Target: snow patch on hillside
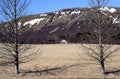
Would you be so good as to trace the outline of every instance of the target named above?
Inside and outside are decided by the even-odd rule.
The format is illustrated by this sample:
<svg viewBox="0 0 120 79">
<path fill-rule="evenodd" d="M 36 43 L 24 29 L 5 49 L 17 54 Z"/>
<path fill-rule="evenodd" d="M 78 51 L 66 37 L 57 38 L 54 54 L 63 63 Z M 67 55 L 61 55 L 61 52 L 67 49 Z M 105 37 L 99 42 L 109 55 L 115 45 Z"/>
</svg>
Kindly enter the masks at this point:
<svg viewBox="0 0 120 79">
<path fill-rule="evenodd" d="M 19 30 L 22 24 L 21 22 L 18 22 L 18 28 Z"/>
<path fill-rule="evenodd" d="M 63 17 L 61 16 L 59 16 L 59 19 Z"/>
<path fill-rule="evenodd" d="M 116 9 L 114 8 L 102 7 L 99 9 L 102 11 L 107 11 L 112 13 L 116 12 Z"/>
<path fill-rule="evenodd" d="M 52 33 L 58 30 L 59 28 L 60 27 L 56 27 L 56 28 L 50 31 L 49 33 Z"/>
<path fill-rule="evenodd" d="M 116 9 L 112 8 L 108 11 L 110 11 L 112 13 L 116 12 Z"/>
<path fill-rule="evenodd" d="M 65 12 L 61 12 L 62 16 L 63 15 L 67 14 Z"/>
<path fill-rule="evenodd" d="M 56 15 L 60 13 L 58 11 L 54 11 L 56 12 L 52 12 L 55 13 Z"/>
<path fill-rule="evenodd" d="M 68 14 L 71 12 L 69 11 L 65 12 Z"/>
<path fill-rule="evenodd" d="M 30 27 L 35 24 L 39 24 L 41 21 L 45 19 L 46 18 L 38 18 L 40 19 L 36 19 L 28 21 L 23 24 L 25 26 L 29 24 L 30 24 Z"/>
<path fill-rule="evenodd" d="M 119 22 L 118 18 L 113 18 L 113 24 L 117 24 L 120 23 L 120 20 Z"/>
<path fill-rule="evenodd" d="M 72 10 L 71 15 L 75 14 L 79 14 L 78 15 L 82 12 L 80 11 L 73 11 Z"/>
<path fill-rule="evenodd" d="M 40 16 L 47 16 L 47 14 L 40 14 Z"/>
</svg>

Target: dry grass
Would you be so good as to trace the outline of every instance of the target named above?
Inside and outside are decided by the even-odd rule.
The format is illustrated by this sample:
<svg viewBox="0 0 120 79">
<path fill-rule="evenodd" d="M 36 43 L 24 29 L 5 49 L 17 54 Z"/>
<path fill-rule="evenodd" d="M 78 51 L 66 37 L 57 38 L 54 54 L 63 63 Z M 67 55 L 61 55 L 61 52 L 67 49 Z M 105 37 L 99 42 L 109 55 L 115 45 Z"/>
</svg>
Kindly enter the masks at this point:
<svg viewBox="0 0 120 79">
<path fill-rule="evenodd" d="M 93 61 L 88 59 L 90 58 L 89 57 L 83 53 L 83 49 L 81 45 L 71 44 L 56 44 L 50 45 L 52 44 L 49 44 L 45 45 L 33 45 L 34 48 L 30 50 L 27 51 L 27 53 L 34 52 L 32 51 L 39 50 L 37 53 L 37 58 L 27 63 L 22 64 L 20 65 L 21 73 L 18 75 L 14 75 L 14 67 L 12 66 L 13 67 L 4 66 L 0 66 L 0 79 L 87 79 L 92 78 L 90 79 L 98 78 L 102 78 L 100 79 L 107 78 L 116 78 L 120 79 L 120 75 L 119 72 L 114 74 L 111 73 L 111 74 L 105 76 L 101 74 L 100 70 L 100 66 Z M 120 64 L 119 59 L 120 61 L 120 54 L 119 56 L 120 51 L 118 52 L 117 52 L 115 57 L 113 57 L 113 59 L 108 61 L 106 65 L 108 71 L 109 70 L 119 70 L 120 68 Z"/>
</svg>

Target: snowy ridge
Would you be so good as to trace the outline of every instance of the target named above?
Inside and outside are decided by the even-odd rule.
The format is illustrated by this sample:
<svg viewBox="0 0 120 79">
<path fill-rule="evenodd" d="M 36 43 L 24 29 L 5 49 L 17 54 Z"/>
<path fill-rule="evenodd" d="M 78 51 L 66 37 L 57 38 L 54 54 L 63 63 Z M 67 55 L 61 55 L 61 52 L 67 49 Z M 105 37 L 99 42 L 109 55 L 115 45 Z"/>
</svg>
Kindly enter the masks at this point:
<svg viewBox="0 0 120 79">
<path fill-rule="evenodd" d="M 53 12 L 53 13 L 57 15 L 58 14 L 64 15 L 69 14 L 74 15 L 72 14 L 77 14 L 78 15 L 82 12 L 80 10 L 76 9 L 77 10 L 67 11 L 62 10 Z"/>
<path fill-rule="evenodd" d="M 29 25 L 30 27 L 33 26 L 40 24 L 42 23 L 40 22 L 43 22 L 47 24 L 48 23 L 50 23 L 48 22 L 52 20 L 53 23 L 57 24 L 57 23 L 66 21 L 66 22 L 71 20 L 71 18 L 74 18 L 82 14 L 83 13 L 85 13 L 83 12 L 89 10 L 87 9 L 82 8 L 84 9 L 77 8 L 74 8 L 72 9 L 63 9 L 61 10 L 48 13 L 42 13 L 37 16 L 34 16 L 38 18 L 32 18 L 32 20 L 28 20 L 28 21 L 23 23 L 24 26 Z M 99 10 L 100 10 L 102 14 L 104 14 L 106 16 L 110 15 L 108 16 L 113 19 L 113 23 L 118 24 L 116 23 L 120 23 L 119 18 L 116 18 L 117 15 L 113 15 L 115 14 L 116 11 L 117 13 L 117 8 L 104 7 L 98 8 L 96 9 Z"/>
<path fill-rule="evenodd" d="M 29 24 L 30 24 L 30 27 L 35 24 L 37 23 L 38 24 L 43 20 L 46 18 L 38 18 L 40 19 L 35 19 L 28 21 L 23 24 L 25 26 Z"/>
</svg>

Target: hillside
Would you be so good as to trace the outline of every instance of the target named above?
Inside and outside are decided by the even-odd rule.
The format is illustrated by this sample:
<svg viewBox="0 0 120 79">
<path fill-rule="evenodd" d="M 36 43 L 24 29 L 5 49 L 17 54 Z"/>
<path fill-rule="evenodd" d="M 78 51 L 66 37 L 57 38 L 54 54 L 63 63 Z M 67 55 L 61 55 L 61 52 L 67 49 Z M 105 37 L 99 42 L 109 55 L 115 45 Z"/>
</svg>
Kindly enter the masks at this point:
<svg viewBox="0 0 120 79">
<path fill-rule="evenodd" d="M 22 35 L 25 40 L 29 34 L 31 38 L 29 39 L 28 40 L 26 43 L 61 43 L 59 42 L 63 39 L 67 39 L 66 40 L 71 43 L 75 43 L 79 41 L 76 40 L 76 36 L 77 34 L 82 32 L 83 31 L 82 24 L 83 22 L 87 20 L 87 19 L 84 18 L 84 15 L 86 15 L 88 11 L 96 8 L 73 8 L 69 9 L 63 9 L 58 11 L 46 13 L 31 15 L 26 16 L 22 17 L 18 23 L 19 27 L 26 28 L 27 28 L 25 32 Z M 116 24 L 115 28 L 113 29 L 116 29 L 116 33 L 113 33 L 113 36 L 117 36 L 117 39 L 114 39 L 115 43 L 120 43 L 120 31 L 119 33 L 120 27 L 120 16 L 119 18 L 120 12 L 120 8 L 117 8 L 105 7 L 103 8 L 99 8 L 102 14 L 103 13 L 105 15 L 110 14 L 110 16 L 113 20 L 113 23 Z M 78 22 L 77 20 L 72 26 L 69 26 L 69 24 L 73 19 L 77 18 L 78 17 L 80 18 Z M 4 41 L 4 34 L 0 34 L 1 39 L 0 40 L 0 41 Z M 32 28 L 34 30 L 31 34 L 30 32 L 32 32 L 28 29 Z M 91 28 L 92 27 L 88 28 L 91 29 Z"/>
</svg>

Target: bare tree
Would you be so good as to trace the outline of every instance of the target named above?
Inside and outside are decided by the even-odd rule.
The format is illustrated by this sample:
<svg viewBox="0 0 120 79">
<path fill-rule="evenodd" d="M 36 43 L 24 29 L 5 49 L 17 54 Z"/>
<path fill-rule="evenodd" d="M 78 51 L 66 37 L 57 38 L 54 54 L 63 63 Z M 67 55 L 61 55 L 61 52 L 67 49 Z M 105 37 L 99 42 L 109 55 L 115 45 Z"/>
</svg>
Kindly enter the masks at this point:
<svg viewBox="0 0 120 79">
<path fill-rule="evenodd" d="M 106 14 L 104 13 L 99 9 L 103 7 L 103 4 L 106 4 L 107 0 L 90 0 L 89 4 L 94 6 L 93 7 L 93 9 L 92 7 L 89 11 L 85 12 L 78 17 L 72 20 L 68 25 L 71 26 L 76 22 L 76 24 L 81 24 L 81 28 L 79 29 L 83 29 L 82 30 L 79 35 L 78 42 L 79 40 L 82 41 L 84 43 L 89 43 L 89 45 L 83 45 L 85 44 L 81 45 L 84 47 L 85 51 L 86 54 L 94 60 L 100 64 L 101 68 L 103 74 L 105 74 L 106 70 L 105 68 L 105 64 L 106 60 L 107 60 L 113 56 L 119 49 L 120 48 L 116 45 L 113 45 L 113 42 L 112 35 L 115 35 L 117 32 L 116 28 L 116 23 L 113 22 L 113 18 L 109 16 L 113 14 Z M 83 19 L 81 21 L 81 18 L 85 18 Z"/>
<path fill-rule="evenodd" d="M 88 4 L 93 7 L 102 7 L 108 4 L 109 0 L 88 0 Z"/>
<path fill-rule="evenodd" d="M 117 31 L 115 29 L 115 25 L 113 23 L 112 18 L 108 18 L 110 17 L 104 15 L 100 12 L 98 10 L 97 14 L 96 12 L 89 12 L 88 16 L 86 18 L 90 20 L 88 23 L 87 23 L 83 25 L 87 25 L 85 26 L 87 27 L 83 26 L 87 30 L 83 30 L 88 33 L 86 37 L 88 37 L 88 43 L 98 43 L 95 45 L 93 45 L 89 47 L 85 46 L 82 47 L 85 47 L 86 51 L 86 53 L 101 65 L 102 73 L 105 74 L 105 61 L 116 53 L 119 49 L 118 47 L 112 44 L 113 42 L 112 35 L 114 35 Z M 93 28 L 91 30 L 90 32 L 90 29 L 89 27 Z M 88 28 L 87 26 L 88 24 L 89 26 Z M 87 29 L 88 29 L 89 29 L 88 31 Z"/>
<path fill-rule="evenodd" d="M 25 45 L 25 42 L 30 39 L 30 33 L 34 32 L 33 31 L 33 28 L 29 28 L 29 32 L 25 40 L 24 37 L 25 39 L 24 35 L 26 32 L 28 28 L 23 26 L 22 21 L 24 18 L 23 16 L 27 13 L 25 12 L 28 5 L 28 1 L 24 0 L 1 0 L 0 3 L 1 13 L 3 17 L 4 21 L 5 22 L 1 24 L 2 30 L 1 29 L 3 36 L 4 34 L 4 42 L 6 43 L 2 43 L 0 53 L 0 57 L 1 61 L 5 63 L 5 62 L 9 62 L 14 64 L 15 66 L 15 73 L 18 74 L 20 73 L 20 69 L 19 64 L 25 62 L 29 61 L 33 58 L 33 54 L 35 53 L 26 53 L 27 50 L 30 49 L 30 45 L 29 44 Z"/>
</svg>

